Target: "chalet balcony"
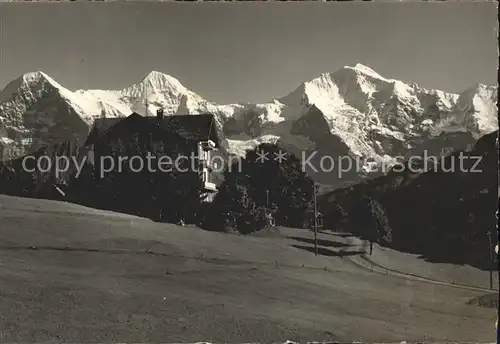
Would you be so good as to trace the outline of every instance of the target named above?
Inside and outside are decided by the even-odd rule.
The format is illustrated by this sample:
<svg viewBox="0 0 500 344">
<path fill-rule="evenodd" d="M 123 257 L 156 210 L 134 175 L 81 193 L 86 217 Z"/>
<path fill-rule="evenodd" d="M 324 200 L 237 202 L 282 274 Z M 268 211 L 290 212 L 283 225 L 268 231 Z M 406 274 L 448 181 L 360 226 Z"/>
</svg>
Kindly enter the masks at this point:
<svg viewBox="0 0 500 344">
<path fill-rule="evenodd" d="M 206 181 L 206 182 L 203 183 L 203 188 L 207 191 L 209 191 L 216 192 L 217 190 L 216 184 L 211 182 Z"/>
</svg>

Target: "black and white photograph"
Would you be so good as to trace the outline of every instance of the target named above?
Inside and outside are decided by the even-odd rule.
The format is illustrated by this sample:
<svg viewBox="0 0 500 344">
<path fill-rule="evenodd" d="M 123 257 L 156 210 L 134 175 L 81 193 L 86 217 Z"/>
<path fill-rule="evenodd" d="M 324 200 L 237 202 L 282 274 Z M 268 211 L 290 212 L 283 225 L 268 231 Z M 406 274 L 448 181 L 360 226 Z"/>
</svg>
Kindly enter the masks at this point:
<svg viewBox="0 0 500 344">
<path fill-rule="evenodd" d="M 498 238 L 499 171 L 498 140 L 498 3 L 493 1 L 255 2 L 182 2 L 178 1 L 52 2 L 0 2 L 0 343 L 497 343 L 499 285 Z"/>
</svg>

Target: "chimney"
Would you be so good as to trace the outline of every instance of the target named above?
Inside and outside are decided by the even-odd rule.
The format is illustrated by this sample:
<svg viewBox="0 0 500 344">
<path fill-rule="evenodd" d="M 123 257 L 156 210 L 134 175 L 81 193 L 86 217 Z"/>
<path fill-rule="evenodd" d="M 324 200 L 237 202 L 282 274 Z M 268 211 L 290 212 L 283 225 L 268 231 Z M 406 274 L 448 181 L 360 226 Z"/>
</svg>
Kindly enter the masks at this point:
<svg viewBox="0 0 500 344">
<path fill-rule="evenodd" d="M 157 110 L 157 117 L 158 121 L 161 121 L 163 118 L 164 114 L 164 110 L 160 108 L 160 109 Z"/>
</svg>

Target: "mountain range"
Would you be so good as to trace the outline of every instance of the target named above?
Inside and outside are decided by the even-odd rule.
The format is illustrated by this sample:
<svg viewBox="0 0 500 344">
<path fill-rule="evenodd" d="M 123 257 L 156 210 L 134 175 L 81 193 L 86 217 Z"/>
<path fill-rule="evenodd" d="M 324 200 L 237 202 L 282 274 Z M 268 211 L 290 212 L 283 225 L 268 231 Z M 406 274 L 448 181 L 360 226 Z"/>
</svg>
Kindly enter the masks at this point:
<svg viewBox="0 0 500 344">
<path fill-rule="evenodd" d="M 347 156 L 357 159 L 360 168 L 340 177 L 336 171 L 310 173 L 322 184 L 338 187 L 375 175 L 373 166 L 383 164 L 391 166 L 401 158 L 416 154 L 439 154 L 444 149 L 459 150 L 473 144 L 481 137 L 498 129 L 497 108 L 497 86 L 475 85 L 459 94 L 423 88 L 412 82 L 408 83 L 383 77 L 367 66 L 358 64 L 344 67 L 332 73 L 325 73 L 300 85 L 289 94 L 262 104 L 217 104 L 206 99 L 186 87 L 174 77 L 154 71 L 138 83 L 121 90 L 69 90 L 42 71 L 25 74 L 11 82 L 0 93 L 0 143 L 3 153 L 3 160 L 13 159 L 32 152 L 43 146 L 74 139 L 83 142 L 96 118 L 109 117 L 124 117 L 136 112 L 142 115 L 154 116 L 157 109 L 162 108 L 166 115 L 212 113 L 227 143 L 228 153 L 239 155 L 263 142 L 275 143 L 296 154 L 318 152 L 313 164 L 326 155 L 334 157 Z"/>
</svg>

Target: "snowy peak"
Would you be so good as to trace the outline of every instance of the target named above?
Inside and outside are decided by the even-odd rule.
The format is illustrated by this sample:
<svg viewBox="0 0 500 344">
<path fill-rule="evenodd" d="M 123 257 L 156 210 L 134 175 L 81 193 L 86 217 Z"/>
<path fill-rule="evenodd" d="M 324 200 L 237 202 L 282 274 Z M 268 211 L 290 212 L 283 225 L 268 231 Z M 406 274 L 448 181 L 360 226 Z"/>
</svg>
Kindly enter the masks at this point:
<svg viewBox="0 0 500 344">
<path fill-rule="evenodd" d="M 344 93 L 359 91 L 369 96 L 378 91 L 380 87 L 386 86 L 394 80 L 386 79 L 368 67 L 359 63 L 354 66 L 345 66 L 332 74 L 332 78 L 338 85 L 342 85 L 341 89 L 342 89 Z"/>
<path fill-rule="evenodd" d="M 42 71 L 33 72 L 27 73 L 14 80 L 10 82 L 0 94 L 0 103 L 6 102 L 10 100 L 18 94 L 23 92 L 27 92 L 30 90 L 41 89 L 39 90 L 56 89 L 65 89 L 61 85 Z"/>
<path fill-rule="evenodd" d="M 162 108 L 168 116 L 176 113 L 184 97 L 188 97 L 184 101 L 190 103 L 200 103 L 203 99 L 198 95 L 182 85 L 178 79 L 169 75 L 156 71 L 152 71 L 143 78 L 137 83 L 120 90 L 79 90 L 75 91 L 79 96 L 95 102 L 97 99 L 99 104 L 93 104 L 91 107 L 95 109 L 99 109 L 99 113 L 103 112 L 103 116 L 108 117 L 127 116 L 133 112 L 146 116 L 154 116 L 157 109 Z M 91 117 L 103 117 L 92 110 Z"/>
<path fill-rule="evenodd" d="M 310 128 L 307 136 L 312 137 L 315 131 L 328 129 L 331 135 L 339 137 L 349 148 L 352 153 L 364 157 L 372 157 L 376 160 L 390 158 L 396 151 L 402 155 L 409 149 L 416 148 L 415 144 L 410 143 L 434 138 L 442 134 L 456 136 L 460 133 L 469 133 L 476 139 L 498 128 L 496 105 L 496 87 L 478 85 L 459 95 L 438 90 L 421 88 L 414 82 L 407 83 L 382 76 L 369 67 L 361 64 L 346 66 L 332 73 L 324 73 L 314 79 L 305 82 L 292 92 L 278 100 L 285 105 L 280 114 L 287 120 L 306 120 L 300 125 L 304 128 Z M 322 113 L 324 120 L 316 120 L 307 115 L 312 104 Z"/>
<path fill-rule="evenodd" d="M 137 98 L 144 98 L 146 96 L 153 95 L 166 94 L 177 97 L 191 92 L 175 78 L 157 71 L 152 71 L 137 84 L 132 85 L 118 92 L 120 92 L 123 96 L 129 96 Z"/>
<path fill-rule="evenodd" d="M 42 82 L 43 83 L 47 82 L 58 88 L 62 87 L 62 86 L 49 76 L 45 73 L 42 71 L 38 71 L 34 72 L 28 73 L 25 74 L 21 77 L 24 83 L 30 85 L 31 85 Z"/>
<path fill-rule="evenodd" d="M 359 75 L 363 75 L 363 76 L 381 80 L 384 81 L 388 81 L 388 79 L 386 79 L 369 67 L 360 63 L 355 64 L 357 65 L 351 66 L 345 66 L 340 70 L 346 70 L 351 71 Z"/>
<path fill-rule="evenodd" d="M 491 104 L 496 103 L 497 95 L 497 87 L 479 84 L 459 94 L 450 93 L 439 90 L 422 88 L 413 82 L 407 84 L 399 80 L 384 77 L 365 65 L 359 63 L 352 66 L 345 66 L 332 73 L 324 73 L 313 79 L 303 83 L 291 93 L 279 99 L 282 104 L 304 107 L 314 104 L 321 108 L 343 107 L 348 106 L 360 112 L 368 112 L 382 105 L 392 103 L 398 106 L 411 107 L 420 112 L 431 105 L 443 111 L 448 111 L 460 104 L 469 104 L 476 103 L 478 107 L 483 103 Z"/>
<path fill-rule="evenodd" d="M 304 107 L 313 104 L 322 109 L 327 108 L 349 106 L 360 112 L 364 112 L 369 111 L 371 107 L 369 102 L 374 99 L 380 102 L 384 102 L 390 99 L 401 99 L 406 100 L 412 103 L 416 103 L 415 90 L 415 86 L 409 86 L 400 81 L 391 79 L 384 78 L 369 67 L 358 63 L 353 66 L 346 66 L 332 73 L 324 73 L 317 77 L 300 85 L 296 90 L 286 96 L 279 99 L 280 102 L 287 105 L 300 106 Z"/>
<path fill-rule="evenodd" d="M 78 97 L 72 92 L 62 86 L 44 72 L 39 71 L 25 74 L 8 84 L 6 88 L 0 93 L 0 144 L 2 156 L 7 148 L 7 157 L 11 158 L 30 153 L 42 146 L 74 138 L 83 138 L 88 124 L 85 120 L 85 99 Z"/>
<path fill-rule="evenodd" d="M 174 114 L 179 106 L 184 97 L 193 98 L 200 102 L 202 98 L 181 84 L 179 80 L 169 75 L 156 71 L 152 71 L 137 84 L 132 85 L 122 90 L 118 91 L 112 96 L 108 94 L 105 98 L 114 103 L 130 103 L 130 109 L 140 114 L 149 115 L 153 115 L 157 108 L 163 108 L 167 114 Z M 151 107 L 146 110 L 145 106 L 146 100 Z"/>
<path fill-rule="evenodd" d="M 187 90 L 180 82 L 179 80 L 169 75 L 156 71 L 152 71 L 142 79 L 141 83 L 146 84 L 150 84 L 156 88 L 164 90 L 169 89 L 175 89 L 185 91 Z"/>
<path fill-rule="evenodd" d="M 169 75 L 156 71 L 151 71 L 147 76 L 143 78 L 141 82 L 134 86 L 145 89 L 148 92 L 154 94 L 160 93 L 164 93 L 172 95 L 181 95 L 191 93 L 188 89 L 181 84 L 179 80 Z"/>
</svg>

